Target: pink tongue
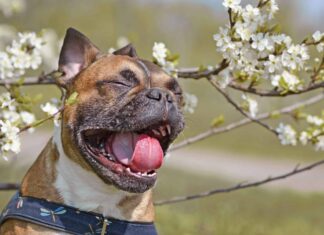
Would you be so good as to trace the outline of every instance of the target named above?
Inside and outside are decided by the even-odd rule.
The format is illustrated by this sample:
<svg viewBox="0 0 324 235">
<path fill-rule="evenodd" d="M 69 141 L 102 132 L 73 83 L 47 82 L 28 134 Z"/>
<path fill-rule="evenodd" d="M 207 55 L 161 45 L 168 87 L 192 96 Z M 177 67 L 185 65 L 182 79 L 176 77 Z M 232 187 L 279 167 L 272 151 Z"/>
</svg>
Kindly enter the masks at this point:
<svg viewBox="0 0 324 235">
<path fill-rule="evenodd" d="M 115 135 L 111 145 L 110 149 L 119 162 L 130 167 L 133 171 L 142 172 L 148 172 L 157 169 L 162 165 L 163 157 L 163 151 L 158 140 L 147 135 L 143 134 L 139 135 L 132 133 L 128 132 Z"/>
</svg>

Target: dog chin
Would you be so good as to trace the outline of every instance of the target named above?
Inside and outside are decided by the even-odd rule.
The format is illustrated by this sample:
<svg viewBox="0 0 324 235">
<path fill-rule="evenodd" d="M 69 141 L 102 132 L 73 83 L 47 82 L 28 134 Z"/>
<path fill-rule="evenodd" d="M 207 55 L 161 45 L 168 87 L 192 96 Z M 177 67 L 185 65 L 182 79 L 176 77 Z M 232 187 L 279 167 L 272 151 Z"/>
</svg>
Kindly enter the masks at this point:
<svg viewBox="0 0 324 235">
<path fill-rule="evenodd" d="M 157 178 L 156 172 L 153 176 L 148 177 L 138 176 L 137 177 L 136 173 L 131 173 L 129 174 L 121 172 L 116 172 L 107 168 L 107 167 L 103 166 L 92 158 L 93 157 L 86 157 L 86 159 L 90 164 L 96 174 L 107 184 L 112 185 L 121 190 L 132 193 L 143 193 L 148 190 L 152 188 L 155 185 Z"/>
</svg>

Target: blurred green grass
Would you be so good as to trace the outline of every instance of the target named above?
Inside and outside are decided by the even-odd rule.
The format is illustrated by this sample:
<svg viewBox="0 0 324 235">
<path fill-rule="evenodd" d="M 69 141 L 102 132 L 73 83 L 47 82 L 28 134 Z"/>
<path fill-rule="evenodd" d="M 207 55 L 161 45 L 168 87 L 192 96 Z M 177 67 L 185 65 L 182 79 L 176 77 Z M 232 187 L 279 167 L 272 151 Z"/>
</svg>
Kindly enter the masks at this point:
<svg viewBox="0 0 324 235">
<path fill-rule="evenodd" d="M 160 235 L 194 235 L 198 234 L 207 235 L 213 235 L 217 234 L 226 235 L 320 235 L 324 234 L 323 212 L 324 210 L 324 195 L 315 194 L 305 195 L 295 193 L 287 191 L 267 191 L 260 188 L 248 189 L 232 193 L 219 195 L 197 200 L 175 204 L 156 207 L 156 223 Z M 160 171 L 159 178 L 154 195 L 154 200 L 169 198 L 173 196 L 180 195 L 192 194 L 214 188 L 224 187 L 232 184 L 225 180 L 212 177 L 200 176 L 170 169 L 165 168 Z M 0 176 L 2 180 L 16 180 L 18 175 L 20 179 L 24 174 L 27 168 L 16 168 L 13 166 L 8 167 L 0 166 Z M 0 192 L 0 207 L 2 209 L 14 192 Z"/>
<path fill-rule="evenodd" d="M 213 235 L 217 234 L 226 235 L 317 235 L 324 234 L 323 212 L 324 208 L 323 202 L 324 196 L 315 194 L 311 195 L 302 195 L 286 191 L 271 192 L 259 189 L 249 189 L 237 192 L 226 194 L 222 194 L 208 198 L 164 206 L 157 207 L 157 224 L 160 234 L 188 234 L 196 234 Z M 167 169 L 163 169 L 156 191 L 155 199 L 160 198 L 166 198 L 172 195 L 183 195 L 195 193 L 217 187 L 222 187 L 230 183 L 222 180 L 209 177 L 204 177 Z"/>
</svg>

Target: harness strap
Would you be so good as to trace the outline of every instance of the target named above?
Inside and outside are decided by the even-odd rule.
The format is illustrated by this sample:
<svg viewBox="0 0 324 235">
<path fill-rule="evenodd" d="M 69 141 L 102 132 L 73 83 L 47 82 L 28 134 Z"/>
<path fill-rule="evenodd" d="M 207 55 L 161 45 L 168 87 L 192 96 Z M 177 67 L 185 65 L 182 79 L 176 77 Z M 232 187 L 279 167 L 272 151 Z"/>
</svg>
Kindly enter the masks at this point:
<svg viewBox="0 0 324 235">
<path fill-rule="evenodd" d="M 9 219 L 16 219 L 32 223 L 55 230 L 78 235 L 93 235 L 97 234 L 104 235 L 157 235 L 157 232 L 153 223 L 135 222 L 124 221 L 111 218 L 106 218 L 99 214 L 90 212 L 82 211 L 72 207 L 52 202 L 42 199 L 31 197 L 26 197 L 20 196 L 18 191 L 12 198 L 0 216 L 0 225 Z"/>
</svg>

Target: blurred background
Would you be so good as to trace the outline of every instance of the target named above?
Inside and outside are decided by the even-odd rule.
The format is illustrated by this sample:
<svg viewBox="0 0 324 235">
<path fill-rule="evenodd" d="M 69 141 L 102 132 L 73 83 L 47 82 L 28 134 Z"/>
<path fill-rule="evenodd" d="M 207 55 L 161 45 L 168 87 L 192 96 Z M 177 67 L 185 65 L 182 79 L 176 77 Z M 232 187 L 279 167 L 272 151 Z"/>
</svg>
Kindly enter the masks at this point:
<svg viewBox="0 0 324 235">
<path fill-rule="evenodd" d="M 227 22 L 227 14 L 220 0 L 122 0 L 97 0 L 93 1 L 83 0 L 28 0 L 25 11 L 8 18 L 0 18 L 1 22 L 11 24 L 19 31 L 39 31 L 43 29 L 52 29 L 56 31 L 58 39 L 62 38 L 67 27 L 73 27 L 84 33 L 100 48 L 104 51 L 116 46 L 116 41 L 122 37 L 128 38 L 135 46 L 140 57 L 150 60 L 154 42 L 164 42 L 171 51 L 180 55 L 180 67 L 216 65 L 221 59 L 216 51 L 212 35 L 218 31 L 218 27 Z M 319 168 L 295 177 L 255 189 L 249 189 L 237 192 L 156 208 L 158 229 L 160 234 L 283 235 L 311 235 L 324 234 L 323 212 L 324 208 L 324 168 Z M 255 125 L 251 124 L 224 134 L 218 135 L 201 142 L 171 153 L 159 175 L 159 181 L 155 190 L 155 199 L 163 199 L 178 195 L 192 194 L 214 188 L 226 187 L 238 182 L 257 180 L 289 171 L 298 163 L 312 162 L 323 157 L 323 152 L 315 152 L 312 147 L 283 147 L 273 134 Z M 213 118 L 221 114 L 225 116 L 225 125 L 242 118 L 205 80 L 193 81 L 179 79 L 184 90 L 198 96 L 198 106 L 193 114 L 186 114 L 187 130 L 177 139 L 180 141 L 210 128 Z M 303 41 L 304 37 L 312 34 L 317 30 L 324 31 L 323 18 L 324 0 L 296 0 L 292 1 L 278 0 L 280 9 L 276 20 L 281 23 L 282 31 L 290 35 L 297 42 Z M 23 134 L 23 151 L 11 161 L 0 161 L 0 182 L 19 182 L 52 133 L 52 125 L 49 121 L 31 135 Z M 276 98 L 259 98 L 261 112 L 287 105 L 311 94 L 302 97 Z M 25 92 L 34 94 L 43 93 L 41 104 L 53 97 L 59 98 L 59 90 L 52 86 L 25 87 Z M 9 198 L 15 192 L 0 192 L 0 210 L 6 204 Z M 322 102 L 311 109 L 316 110 L 323 107 Z M 242 95 L 232 92 L 234 97 Z M 52 56 L 58 56 L 54 51 Z"/>
</svg>

